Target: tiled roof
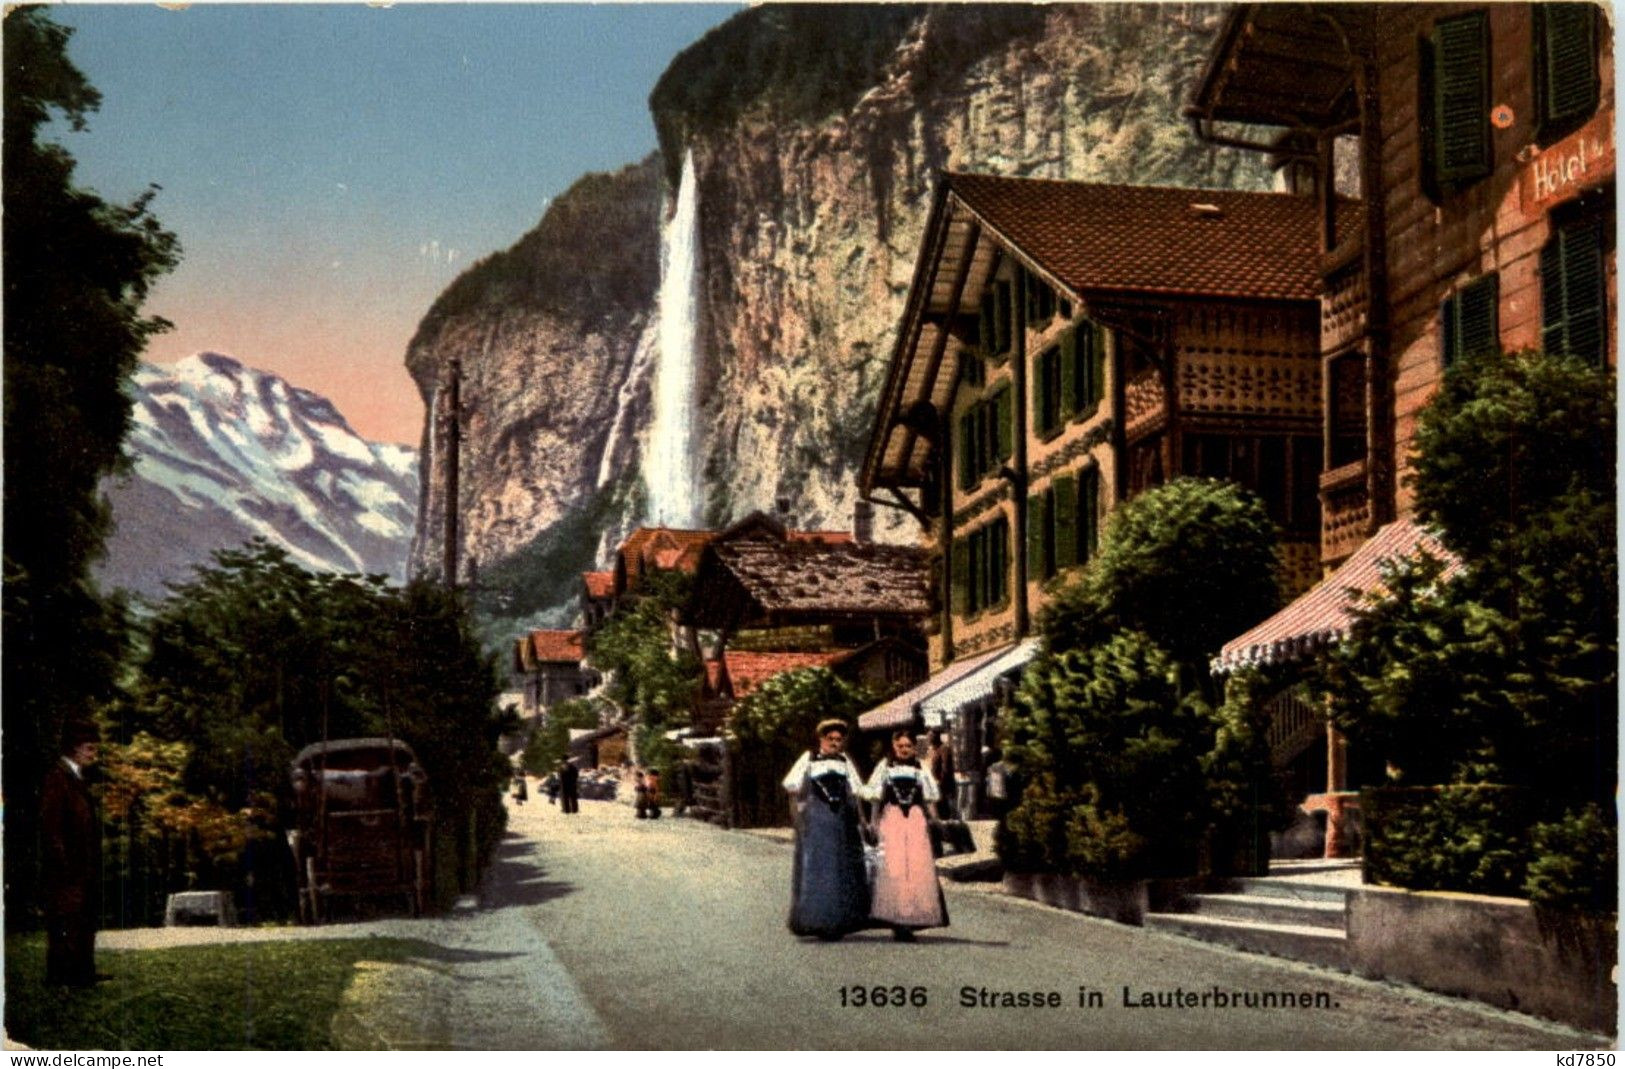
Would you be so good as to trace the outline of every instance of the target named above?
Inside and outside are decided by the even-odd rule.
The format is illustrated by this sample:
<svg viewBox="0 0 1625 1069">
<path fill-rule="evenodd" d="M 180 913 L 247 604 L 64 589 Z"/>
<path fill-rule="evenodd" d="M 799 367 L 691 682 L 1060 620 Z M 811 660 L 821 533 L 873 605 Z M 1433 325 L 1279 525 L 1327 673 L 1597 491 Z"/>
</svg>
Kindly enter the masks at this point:
<svg viewBox="0 0 1625 1069">
<path fill-rule="evenodd" d="M 749 595 L 767 612 L 845 613 L 925 616 L 931 609 L 926 562 L 922 551 L 912 547 L 772 541 L 747 539 L 713 545 L 713 550 L 722 566 L 732 573 Z"/>
<path fill-rule="evenodd" d="M 743 698 L 774 676 L 801 668 L 829 667 L 851 655 L 851 650 L 777 652 L 738 651 L 729 650 L 724 653 L 727 675 L 732 685 L 734 698 Z"/>
<path fill-rule="evenodd" d="M 1440 579 L 1448 579 L 1459 573 L 1463 563 L 1427 531 L 1407 519 L 1386 524 L 1325 579 L 1277 613 L 1225 645 L 1211 667 L 1216 674 L 1228 673 L 1247 665 L 1284 663 L 1299 659 L 1344 638 L 1353 619 L 1351 608 L 1362 596 L 1382 589 L 1381 563 L 1386 560 L 1408 556 L 1422 549 L 1446 563 Z"/>
<path fill-rule="evenodd" d="M 614 596 L 614 573 L 610 571 L 594 571 L 582 573 L 583 582 L 588 597 L 593 599 L 610 598 Z"/>
<path fill-rule="evenodd" d="M 1316 200 L 1292 194 L 1115 185 L 949 173 L 949 192 L 1005 239 L 1074 292 L 1113 290 L 1308 300 L 1317 298 L 1321 282 Z M 1339 234 L 1352 234 L 1361 217 L 1359 204 L 1347 204 L 1339 212 Z"/>
<path fill-rule="evenodd" d="M 536 630 L 529 634 L 532 655 L 537 663 L 579 663 L 585 655 L 582 631 Z"/>
<path fill-rule="evenodd" d="M 636 577 L 649 564 L 667 570 L 695 571 L 704 548 L 715 536 L 716 532 L 708 530 L 689 530 L 660 527 L 643 527 L 634 531 L 620 547 L 620 553 L 628 563 L 628 578 Z"/>
</svg>

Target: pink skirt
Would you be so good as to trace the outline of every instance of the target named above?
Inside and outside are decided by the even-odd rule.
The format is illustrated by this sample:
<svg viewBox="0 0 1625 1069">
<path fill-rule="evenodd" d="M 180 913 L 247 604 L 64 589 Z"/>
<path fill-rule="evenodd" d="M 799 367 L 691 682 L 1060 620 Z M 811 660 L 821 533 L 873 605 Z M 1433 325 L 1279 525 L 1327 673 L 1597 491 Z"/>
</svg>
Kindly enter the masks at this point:
<svg viewBox="0 0 1625 1069">
<path fill-rule="evenodd" d="M 938 880 L 925 813 L 921 806 L 912 806 L 906 816 L 899 806 L 885 805 L 875 825 L 881 847 L 881 855 L 872 890 L 871 914 L 874 919 L 888 925 L 911 928 L 943 927 L 948 924 L 947 912 Z"/>
</svg>

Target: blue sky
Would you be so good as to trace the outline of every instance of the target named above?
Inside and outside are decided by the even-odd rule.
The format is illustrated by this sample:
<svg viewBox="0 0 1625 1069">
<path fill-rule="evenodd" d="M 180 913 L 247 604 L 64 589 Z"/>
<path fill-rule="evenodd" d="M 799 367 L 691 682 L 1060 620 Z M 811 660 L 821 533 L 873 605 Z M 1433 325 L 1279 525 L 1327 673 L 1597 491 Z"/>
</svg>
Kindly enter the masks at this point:
<svg viewBox="0 0 1625 1069">
<path fill-rule="evenodd" d="M 539 220 L 548 202 L 587 171 L 617 169 L 656 148 L 647 94 L 673 56 L 740 8 L 721 4 L 604 4 L 197 5 L 186 9 L 89 4 L 57 6 L 52 17 L 75 30 L 69 56 L 104 96 L 85 133 L 59 127 L 54 134 L 79 160 L 78 181 L 112 200 L 129 200 L 153 182 L 163 187 L 153 210 L 181 238 L 184 260 L 156 291 L 147 308 L 177 324 L 149 348 L 148 359 L 167 364 L 203 348 L 223 351 L 329 396 L 364 435 L 416 444 L 423 411 L 401 361 L 416 322 L 442 288 L 475 259 L 510 245 Z"/>
</svg>

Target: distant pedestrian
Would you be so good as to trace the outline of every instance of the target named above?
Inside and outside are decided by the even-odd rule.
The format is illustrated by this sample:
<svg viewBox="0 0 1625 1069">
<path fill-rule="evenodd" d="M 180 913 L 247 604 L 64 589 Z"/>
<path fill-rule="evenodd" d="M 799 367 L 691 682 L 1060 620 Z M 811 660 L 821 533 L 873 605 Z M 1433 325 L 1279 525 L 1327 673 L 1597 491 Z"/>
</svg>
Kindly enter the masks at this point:
<svg viewBox="0 0 1625 1069">
<path fill-rule="evenodd" d="M 818 750 L 802 754 L 782 783 L 790 794 L 795 818 L 795 841 L 792 876 L 792 902 L 788 924 L 791 932 L 833 941 L 867 925 L 870 900 L 861 831 L 860 797 L 864 784 L 844 750 L 848 726 L 843 721 L 831 719 L 818 724 Z"/>
<path fill-rule="evenodd" d="M 560 789 L 560 779 L 558 774 L 555 770 L 549 774 L 543 785 L 543 790 L 547 797 L 550 805 L 556 805 Z"/>
<path fill-rule="evenodd" d="M 40 804 L 47 939 L 46 983 L 85 988 L 95 983 L 94 947 L 100 902 L 101 825 L 85 776 L 98 757 L 99 737 L 93 725 L 70 725 L 64 735 L 61 755 L 44 774 Z"/>
<path fill-rule="evenodd" d="M 558 774 L 560 785 L 562 811 L 566 814 L 574 814 L 579 812 L 579 771 L 571 761 L 566 760 L 560 763 Z"/>
<path fill-rule="evenodd" d="M 636 819 L 642 820 L 648 818 L 648 790 L 644 772 L 640 769 L 634 772 L 634 794 Z"/>
<path fill-rule="evenodd" d="M 661 816 L 660 801 L 661 785 L 658 770 L 649 768 L 645 777 L 646 796 L 649 819 L 657 819 Z"/>
<path fill-rule="evenodd" d="M 526 780 L 526 773 L 521 769 L 516 777 L 514 796 L 517 805 L 522 805 L 528 800 L 528 790 Z"/>
<path fill-rule="evenodd" d="M 940 792 L 940 799 L 936 807 L 938 815 L 945 820 L 957 818 L 954 803 L 957 781 L 954 756 L 951 744 L 946 741 L 940 729 L 932 729 L 929 736 L 930 744 L 928 755 L 929 769 Z"/>
<path fill-rule="evenodd" d="M 1002 820 L 1010 808 L 1011 788 L 1011 771 L 998 748 L 994 748 L 989 751 L 990 762 L 987 767 L 985 794 L 991 816 L 997 820 Z"/>
</svg>

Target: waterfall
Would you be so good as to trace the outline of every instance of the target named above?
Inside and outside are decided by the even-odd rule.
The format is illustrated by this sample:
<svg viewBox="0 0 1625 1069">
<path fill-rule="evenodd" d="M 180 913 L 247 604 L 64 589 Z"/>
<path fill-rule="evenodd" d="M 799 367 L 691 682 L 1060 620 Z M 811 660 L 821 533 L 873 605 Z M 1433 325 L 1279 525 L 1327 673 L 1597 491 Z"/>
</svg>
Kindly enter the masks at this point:
<svg viewBox="0 0 1625 1069">
<path fill-rule="evenodd" d="M 696 181 L 691 151 L 684 158 L 676 205 L 663 234 L 662 278 L 659 299 L 659 352 L 654 384 L 654 415 L 642 472 L 649 492 L 651 519 L 657 524 L 693 528 L 698 526 L 703 512 L 702 492 L 698 475 L 700 443 L 696 425 L 696 369 L 699 362 L 699 228 Z"/>
</svg>

